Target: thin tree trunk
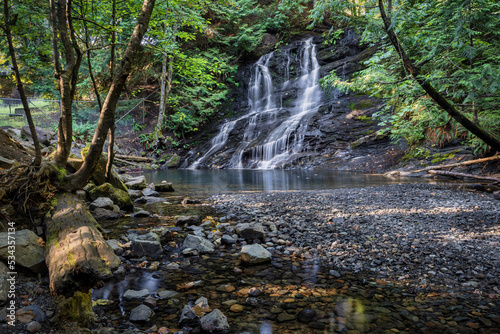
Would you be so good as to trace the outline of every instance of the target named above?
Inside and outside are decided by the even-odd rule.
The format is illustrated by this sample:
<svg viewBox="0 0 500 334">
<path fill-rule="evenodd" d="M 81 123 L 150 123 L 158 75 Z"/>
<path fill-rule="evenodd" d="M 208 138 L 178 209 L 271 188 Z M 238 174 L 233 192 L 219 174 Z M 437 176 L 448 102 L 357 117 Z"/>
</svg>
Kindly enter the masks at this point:
<svg viewBox="0 0 500 334">
<path fill-rule="evenodd" d="M 156 0 L 144 0 L 142 10 L 127 47 L 115 76 L 113 82 L 105 100 L 94 136 L 86 158 L 82 166 L 70 179 L 70 189 L 80 189 L 85 185 L 94 170 L 102 151 L 103 146 L 108 132 L 114 123 L 116 106 L 131 70 L 133 60 L 140 48 L 140 44 L 148 26 Z"/>
<path fill-rule="evenodd" d="M 110 71 L 110 76 L 112 82 L 114 78 L 115 61 L 115 57 L 116 27 L 116 0 L 113 0 L 112 5 L 112 19 L 113 29 L 111 37 L 111 48 Z M 110 128 L 108 143 L 108 159 L 106 169 L 106 178 L 109 179 L 111 175 L 114 157 L 115 128 L 116 128 L 114 121 L 113 124 Z"/>
<path fill-rule="evenodd" d="M 41 161 L 42 159 L 40 146 L 38 138 L 33 120 L 20 75 L 14 48 L 13 43 L 10 26 L 10 20 L 9 11 L 8 0 L 3 0 L 4 8 L 4 14 L 5 24 L 4 28 L 7 38 L 10 56 L 11 56 L 12 66 L 15 76 L 18 91 L 19 91 L 21 100 L 23 105 L 28 123 L 33 141 L 35 149 L 35 158 L 32 164 L 37 167 L 41 165 Z"/>
<path fill-rule="evenodd" d="M 420 74 L 419 68 L 413 64 L 400 43 L 396 34 L 392 28 L 390 20 L 386 14 L 382 0 L 378 0 L 379 8 L 384 24 L 386 32 L 390 40 L 400 57 L 405 67 L 412 75 L 417 82 L 435 102 L 460 124 L 492 148 L 493 151 L 500 152 L 500 140 L 478 126 L 471 121 L 463 114 L 459 111 L 440 93 L 433 87 L 431 83 L 425 80 Z"/>
<path fill-rule="evenodd" d="M 166 81 L 167 55 L 163 53 L 162 66 L 162 72 L 160 80 L 160 85 L 161 90 L 160 97 L 160 105 L 159 112 L 155 129 L 154 133 L 155 135 L 155 146 L 159 146 L 160 142 L 160 135 L 162 131 L 163 127 L 164 118 L 166 105 L 165 101 Z"/>
<path fill-rule="evenodd" d="M 58 80 L 59 88 L 61 97 L 62 113 L 58 127 L 58 143 L 55 158 L 55 162 L 58 167 L 65 167 L 69 156 L 72 142 L 72 103 L 76 90 L 76 86 L 78 75 L 78 70 L 81 62 L 82 56 L 75 39 L 72 23 L 71 6 L 71 0 L 54 0 L 50 0 L 53 31 L 54 63 L 55 63 L 55 76 Z M 59 55 L 57 39 L 57 34 L 64 49 L 65 65 L 62 71 L 59 62 Z M 57 6 L 53 2 L 57 1 Z"/>
</svg>

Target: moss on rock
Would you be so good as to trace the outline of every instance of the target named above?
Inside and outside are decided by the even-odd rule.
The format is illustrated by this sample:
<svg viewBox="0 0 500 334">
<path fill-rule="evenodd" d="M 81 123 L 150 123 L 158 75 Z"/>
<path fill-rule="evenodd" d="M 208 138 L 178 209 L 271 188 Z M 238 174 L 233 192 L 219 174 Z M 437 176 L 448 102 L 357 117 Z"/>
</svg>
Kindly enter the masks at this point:
<svg viewBox="0 0 500 334">
<path fill-rule="evenodd" d="M 108 182 L 103 184 L 89 190 L 89 196 L 93 201 L 99 197 L 107 197 L 111 199 L 113 203 L 117 205 L 122 209 L 128 211 L 133 211 L 133 203 L 128 193 L 121 189 L 116 188 Z"/>
</svg>

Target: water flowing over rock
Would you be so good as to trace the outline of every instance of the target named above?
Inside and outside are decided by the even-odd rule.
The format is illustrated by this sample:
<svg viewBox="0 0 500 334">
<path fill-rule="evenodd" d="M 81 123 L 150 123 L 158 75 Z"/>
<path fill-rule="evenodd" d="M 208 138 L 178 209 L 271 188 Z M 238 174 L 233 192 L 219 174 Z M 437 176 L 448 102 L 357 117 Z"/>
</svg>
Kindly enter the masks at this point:
<svg viewBox="0 0 500 334">
<path fill-rule="evenodd" d="M 324 93 L 319 85 L 320 79 L 334 71 L 340 80 L 346 80 L 361 68 L 360 64 L 376 51 L 375 47 L 360 44 L 360 36 L 351 29 L 347 29 L 340 40 L 335 43 L 325 43 L 322 37 L 318 36 L 296 41 L 263 56 L 255 63 L 240 66 L 237 76 L 238 86 L 231 94 L 231 107 L 226 111 L 233 115 L 219 126 L 217 131 L 215 126 L 205 128 L 201 135 L 209 141 L 185 155 L 179 168 L 198 169 L 208 168 L 235 169 L 320 169 L 355 170 L 367 172 L 379 172 L 391 167 L 403 154 L 405 143 L 395 144 L 380 129 L 377 114 L 384 102 L 376 98 L 332 89 Z"/>
<path fill-rule="evenodd" d="M 230 121 L 224 124 L 217 135 L 212 139 L 209 150 L 193 163 L 188 168 L 210 167 L 213 161 L 212 156 L 221 153 L 229 158 L 222 167 L 231 168 L 255 168 L 268 169 L 280 167 L 302 152 L 305 137 L 308 131 L 308 122 L 313 115 L 317 113 L 322 97 L 319 81 L 320 66 L 316 57 L 316 46 L 311 38 L 304 41 L 298 42 L 280 52 L 272 52 L 261 57 L 253 67 L 248 92 L 250 111 L 236 120 Z M 230 151 L 225 151 L 229 135 L 234 132 L 240 134 L 238 140 L 239 145 Z M 274 82 L 270 67 L 278 67 L 279 82 Z M 290 65 L 298 62 L 297 68 Z"/>
</svg>

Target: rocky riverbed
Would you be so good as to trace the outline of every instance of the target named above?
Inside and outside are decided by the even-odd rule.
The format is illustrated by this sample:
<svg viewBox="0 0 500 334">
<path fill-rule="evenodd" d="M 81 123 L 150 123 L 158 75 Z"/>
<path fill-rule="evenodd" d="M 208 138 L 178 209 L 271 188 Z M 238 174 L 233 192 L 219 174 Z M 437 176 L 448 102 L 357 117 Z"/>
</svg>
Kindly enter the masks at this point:
<svg viewBox="0 0 500 334">
<path fill-rule="evenodd" d="M 112 279 L 93 291 L 94 311 L 98 317 L 89 329 L 73 328 L 57 322 L 57 313 L 47 293 L 47 277 L 28 275 L 19 279 L 17 305 L 32 307 L 18 312 L 19 323 L 12 329 L 0 320 L 0 331 L 50 333 L 76 332 L 113 333 L 328 333 L 499 333 L 500 321 L 499 281 L 500 271 L 500 202 L 489 193 L 473 193 L 430 184 L 401 184 L 366 188 L 313 191 L 213 195 L 208 201 L 170 196 L 154 203 L 139 205 L 140 210 L 123 218 L 100 222 L 122 264 Z"/>
</svg>

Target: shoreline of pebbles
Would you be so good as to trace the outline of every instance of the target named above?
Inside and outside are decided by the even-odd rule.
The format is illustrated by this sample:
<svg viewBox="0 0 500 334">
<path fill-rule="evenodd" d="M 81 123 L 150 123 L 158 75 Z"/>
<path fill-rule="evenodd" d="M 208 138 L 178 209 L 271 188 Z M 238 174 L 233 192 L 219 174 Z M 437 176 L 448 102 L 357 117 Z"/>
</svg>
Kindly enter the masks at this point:
<svg viewBox="0 0 500 334">
<path fill-rule="evenodd" d="M 307 259 L 319 258 L 328 263 L 334 276 L 340 277 L 346 272 L 355 273 L 368 273 L 373 277 L 394 279 L 424 286 L 442 285 L 451 291 L 478 289 L 499 295 L 500 291 L 500 202 L 486 193 L 475 193 L 427 184 L 400 184 L 362 188 L 309 191 L 219 195 L 211 198 L 214 207 L 227 215 L 226 219 L 235 218 L 240 222 L 259 223 L 271 229 L 266 235 L 268 249 L 288 255 L 285 244 L 291 244 L 297 247 L 295 254 Z"/>
</svg>

